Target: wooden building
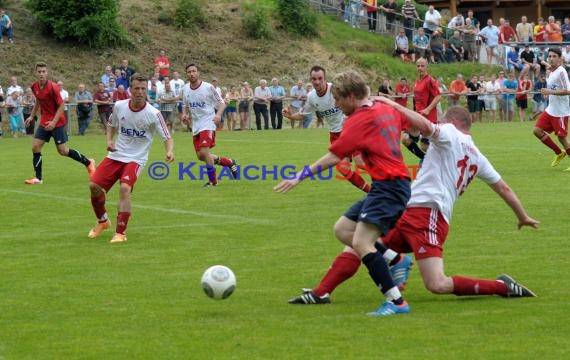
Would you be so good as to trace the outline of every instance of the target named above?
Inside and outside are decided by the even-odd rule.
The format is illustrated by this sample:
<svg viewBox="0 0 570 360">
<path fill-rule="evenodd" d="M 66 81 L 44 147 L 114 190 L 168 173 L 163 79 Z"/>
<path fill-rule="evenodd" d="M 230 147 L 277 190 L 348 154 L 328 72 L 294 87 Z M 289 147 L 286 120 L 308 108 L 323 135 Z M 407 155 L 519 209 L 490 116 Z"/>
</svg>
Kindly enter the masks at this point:
<svg viewBox="0 0 570 360">
<path fill-rule="evenodd" d="M 540 16 L 546 20 L 551 15 L 560 20 L 567 16 L 570 16 L 570 0 L 415 0 L 418 4 L 433 5 L 437 10 L 448 9 L 453 16 L 459 12 L 465 16 L 468 9 L 473 9 L 475 17 L 485 25 L 488 18 L 492 18 L 496 25 L 500 17 L 510 19 L 513 27 L 518 23 L 523 15 L 527 16 L 529 22 L 535 22 Z"/>
</svg>

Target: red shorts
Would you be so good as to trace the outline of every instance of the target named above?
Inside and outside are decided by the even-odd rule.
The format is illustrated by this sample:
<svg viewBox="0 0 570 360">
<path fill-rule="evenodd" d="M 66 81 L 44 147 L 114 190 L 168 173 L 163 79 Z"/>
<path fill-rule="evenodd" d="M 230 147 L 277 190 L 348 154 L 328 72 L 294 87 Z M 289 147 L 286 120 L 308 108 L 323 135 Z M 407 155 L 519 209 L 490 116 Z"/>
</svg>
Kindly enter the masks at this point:
<svg viewBox="0 0 570 360">
<path fill-rule="evenodd" d="M 405 253 L 414 252 L 416 259 L 421 259 L 433 257 L 443 258 L 443 245 L 446 239 L 449 227 L 442 215 L 438 210 L 430 208 L 420 208 L 408 207 L 404 212 L 392 230 L 381 240 L 385 245 L 396 252 Z"/>
<path fill-rule="evenodd" d="M 549 115 L 545 110 L 540 116 L 535 125 L 537 127 L 543 130 L 548 133 L 554 132 L 556 136 L 561 137 L 566 137 L 568 134 L 568 116 L 557 117 Z"/>
<path fill-rule="evenodd" d="M 211 148 L 215 147 L 215 142 L 216 132 L 213 130 L 204 130 L 193 136 L 193 142 L 196 153 L 197 152 L 202 148 L 204 147 Z"/>
<path fill-rule="evenodd" d="M 110 190 L 117 180 L 130 186 L 132 191 L 142 168 L 139 164 L 135 162 L 125 163 L 111 159 L 107 157 L 99 164 L 91 179 L 91 181 L 100 186 L 107 192 Z"/>
</svg>

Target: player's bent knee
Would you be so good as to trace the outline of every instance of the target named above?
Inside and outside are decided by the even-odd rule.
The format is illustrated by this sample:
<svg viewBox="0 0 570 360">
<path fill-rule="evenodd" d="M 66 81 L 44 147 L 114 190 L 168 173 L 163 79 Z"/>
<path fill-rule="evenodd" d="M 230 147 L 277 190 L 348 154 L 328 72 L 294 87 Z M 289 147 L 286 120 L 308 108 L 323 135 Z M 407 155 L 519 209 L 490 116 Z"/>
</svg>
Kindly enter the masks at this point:
<svg viewBox="0 0 570 360">
<path fill-rule="evenodd" d="M 424 285 L 427 290 L 434 294 L 444 294 L 449 293 L 449 292 L 444 281 L 436 280 L 428 280 L 430 281 L 425 281 Z"/>
</svg>

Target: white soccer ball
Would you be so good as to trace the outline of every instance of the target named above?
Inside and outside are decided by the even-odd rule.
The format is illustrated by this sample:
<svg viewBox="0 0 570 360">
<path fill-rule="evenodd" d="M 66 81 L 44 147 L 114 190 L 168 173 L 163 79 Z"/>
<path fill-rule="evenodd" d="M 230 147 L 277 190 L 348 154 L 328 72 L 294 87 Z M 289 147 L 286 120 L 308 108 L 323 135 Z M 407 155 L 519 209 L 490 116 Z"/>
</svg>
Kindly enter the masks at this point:
<svg viewBox="0 0 570 360">
<path fill-rule="evenodd" d="M 201 280 L 202 287 L 207 296 L 214 299 L 226 299 L 233 293 L 236 287 L 236 277 L 231 269 L 222 265 L 216 265 L 207 269 L 204 273 Z"/>
</svg>

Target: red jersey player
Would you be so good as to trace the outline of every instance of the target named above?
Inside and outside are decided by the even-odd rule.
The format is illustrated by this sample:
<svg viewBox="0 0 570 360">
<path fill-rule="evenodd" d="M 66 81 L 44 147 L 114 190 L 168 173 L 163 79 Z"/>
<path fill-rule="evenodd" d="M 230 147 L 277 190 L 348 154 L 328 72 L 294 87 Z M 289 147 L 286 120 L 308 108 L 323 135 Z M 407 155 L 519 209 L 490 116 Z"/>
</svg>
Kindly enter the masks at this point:
<svg viewBox="0 0 570 360">
<path fill-rule="evenodd" d="M 368 314 L 380 316 L 408 313 L 409 307 L 402 297 L 390 273 L 388 265 L 381 254 L 376 248 L 376 240 L 382 234 L 386 234 L 393 226 L 404 209 L 410 194 L 410 179 L 399 148 L 402 116 L 391 107 L 380 104 L 376 104 L 369 100 L 369 89 L 360 75 L 353 71 L 337 74 L 332 84 L 332 90 L 336 105 L 347 116 L 342 134 L 329 148 L 329 152 L 309 167 L 311 174 L 304 170 L 295 175 L 295 179 L 283 181 L 274 188 L 277 192 L 287 192 L 301 182 L 303 178 L 334 165 L 355 152 L 360 152 L 366 166 L 371 169 L 370 174 L 373 179 L 371 189 L 364 199 L 354 204 L 335 224 L 335 234 L 339 240 L 356 251 L 369 273 L 376 286 L 380 288 L 386 299 L 378 310 Z M 298 303 L 315 303 L 313 293 L 300 295 Z M 360 263 L 357 256 L 356 267 Z"/>
<path fill-rule="evenodd" d="M 34 185 L 43 183 L 42 165 L 43 161 L 41 151 L 45 143 L 50 141 L 53 136 L 57 150 L 60 155 L 69 157 L 76 161 L 81 163 L 86 167 L 90 177 L 95 169 L 95 163 L 93 159 L 88 159 L 77 150 L 68 148 L 66 144 L 68 139 L 67 135 L 66 126 L 67 122 L 64 114 L 65 104 L 60 94 L 60 90 L 54 82 L 48 79 L 48 67 L 46 63 L 40 62 L 35 65 L 37 81 L 32 84 L 31 88 L 36 98 L 36 102 L 29 117 L 25 121 L 26 126 L 29 126 L 39 111 L 41 112 L 40 124 L 35 133 L 32 146 L 33 158 L 33 165 L 35 173 L 35 177 L 25 180 L 25 184 Z"/>
</svg>

